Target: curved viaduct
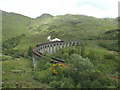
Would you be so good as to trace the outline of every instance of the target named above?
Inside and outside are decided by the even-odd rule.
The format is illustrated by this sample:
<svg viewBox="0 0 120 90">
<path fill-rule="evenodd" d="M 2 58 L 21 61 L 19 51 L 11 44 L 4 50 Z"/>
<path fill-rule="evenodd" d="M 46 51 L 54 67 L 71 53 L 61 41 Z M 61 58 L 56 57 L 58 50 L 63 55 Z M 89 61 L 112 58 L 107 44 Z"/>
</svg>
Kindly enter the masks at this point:
<svg viewBox="0 0 120 90">
<path fill-rule="evenodd" d="M 53 54 L 58 50 L 61 48 L 72 46 L 76 46 L 81 42 L 77 41 L 72 41 L 68 42 L 64 41 L 55 41 L 53 42 L 49 42 L 41 44 L 35 46 L 32 51 L 33 53 L 33 67 L 35 68 L 37 64 L 37 62 L 40 58 L 41 57 L 46 55 L 44 53 L 48 52 L 46 53 L 50 54 Z M 64 63 L 64 61 L 60 60 L 61 59 L 53 58 L 51 56 L 52 61 L 55 62 Z"/>
</svg>

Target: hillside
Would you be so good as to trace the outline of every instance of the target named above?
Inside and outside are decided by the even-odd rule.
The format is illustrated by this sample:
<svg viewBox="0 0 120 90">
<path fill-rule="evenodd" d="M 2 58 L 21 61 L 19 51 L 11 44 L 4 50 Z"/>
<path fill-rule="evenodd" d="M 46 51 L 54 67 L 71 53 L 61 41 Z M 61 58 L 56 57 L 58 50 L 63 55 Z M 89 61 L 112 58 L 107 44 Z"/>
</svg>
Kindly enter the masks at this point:
<svg viewBox="0 0 120 90">
<path fill-rule="evenodd" d="M 30 18 L 29 17 L 18 14 L 12 13 L 8 13 L 3 11 L 2 13 L 3 19 L 2 25 L 3 27 L 3 39 L 5 39 L 9 38 L 23 34 L 25 34 L 29 37 L 33 36 L 32 37 L 32 38 L 36 37 L 40 37 L 42 32 L 42 36 L 44 33 L 45 38 L 49 35 L 53 36 L 51 37 L 53 38 L 57 37 L 62 39 L 63 40 L 70 40 L 72 39 L 68 39 L 72 37 L 73 40 L 90 39 L 95 39 L 100 35 L 105 33 L 106 31 L 113 30 L 117 29 L 117 18 L 97 18 L 89 16 L 81 15 L 75 15 L 69 14 L 63 15 L 53 16 L 49 14 L 46 14 L 46 13 L 34 19 Z"/>
<path fill-rule="evenodd" d="M 3 16 L 2 21 L 2 42 L 3 40 L 2 47 L 3 54 L 2 59 L 3 67 L 2 65 L 3 71 L 3 88 L 18 88 L 16 87 L 24 88 L 61 88 L 92 88 L 96 87 L 103 88 L 117 88 L 118 84 L 117 80 L 111 79 L 108 75 L 118 76 L 118 71 L 119 67 L 117 67 L 119 61 L 118 56 L 118 31 L 117 18 L 97 18 L 89 16 L 81 15 L 74 15 L 70 14 L 54 16 L 46 13 L 34 19 L 29 17 L 14 13 L 3 12 L 2 15 Z M 49 62 L 51 58 L 42 58 L 42 56 L 38 62 L 39 68 L 33 69 L 32 62 L 32 48 L 38 44 L 43 43 L 48 41 L 47 38 L 50 35 L 52 39 L 57 37 L 65 41 L 74 41 L 79 40 L 81 45 L 74 47 L 69 47 L 63 48 L 51 56 L 62 59 L 71 67 L 76 67 L 72 70 L 68 68 L 59 69 L 61 67 L 56 68 L 58 74 L 55 74 L 52 69 L 55 64 Z"/>
<path fill-rule="evenodd" d="M 99 38 L 104 39 L 117 40 L 118 40 L 118 37 L 119 29 L 114 29 L 116 30 L 111 30 L 104 32 L 106 33 L 101 34 L 101 37 Z"/>
<path fill-rule="evenodd" d="M 33 19 L 26 16 L 20 15 L 21 14 L 10 13 L 2 11 L 2 30 L 3 34 L 2 32 L 3 38 L 4 39 L 5 39 L 13 37 L 19 35 L 28 33 L 27 34 L 29 33 L 27 27 L 31 22 Z"/>
<path fill-rule="evenodd" d="M 104 34 L 108 31 L 111 31 L 117 29 L 117 18 L 97 18 L 89 16 L 81 15 L 74 15 L 70 14 L 54 16 L 47 14 L 46 13 L 34 19 L 29 17 L 14 13 L 11 13 L 5 12 L 3 10 L 2 14 L 3 18 L 2 19 L 2 32 L 3 43 L 4 41 L 9 39 L 14 38 L 23 34 L 24 36 L 19 40 L 19 44 L 18 44 L 13 48 L 25 52 L 28 50 L 29 46 L 34 46 L 37 44 L 42 43 L 47 41 L 47 36 L 51 35 L 53 39 L 54 38 L 57 37 L 61 39 L 62 40 L 68 41 L 85 39 L 86 40 L 95 40 L 99 38 L 100 39 L 111 39 L 111 34 L 115 40 L 116 38 L 118 33 L 110 33 Z"/>
<path fill-rule="evenodd" d="M 71 36 L 73 40 L 88 39 L 97 39 L 95 38 L 99 36 L 98 35 L 110 30 L 116 29 L 117 27 L 117 19 L 115 18 L 98 18 L 82 15 L 73 15 L 69 14 L 56 16 L 50 16 L 43 18 L 44 14 L 42 15 L 38 18 L 37 18 L 29 25 L 29 29 L 31 30 L 43 32 L 46 32 L 47 35 L 50 35 L 54 37 L 58 37 L 64 40 L 69 40 L 69 39 Z"/>
</svg>

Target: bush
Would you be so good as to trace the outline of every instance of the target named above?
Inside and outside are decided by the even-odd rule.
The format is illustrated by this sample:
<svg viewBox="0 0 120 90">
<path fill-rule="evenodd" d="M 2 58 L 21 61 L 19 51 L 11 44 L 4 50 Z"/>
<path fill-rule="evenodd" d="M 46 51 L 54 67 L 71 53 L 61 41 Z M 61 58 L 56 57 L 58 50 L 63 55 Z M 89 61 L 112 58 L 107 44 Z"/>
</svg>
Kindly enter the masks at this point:
<svg viewBox="0 0 120 90">
<path fill-rule="evenodd" d="M 40 72 L 36 74 L 38 74 L 37 78 L 40 82 L 45 83 L 49 83 L 52 79 L 52 72 L 48 70 L 43 70 L 45 71 L 40 71 Z"/>
<path fill-rule="evenodd" d="M 60 88 L 75 88 L 75 86 L 73 82 L 72 78 L 69 78 L 63 77 L 61 81 L 62 82 L 60 86 Z"/>
<path fill-rule="evenodd" d="M 72 54 L 70 57 L 70 62 L 68 62 L 74 66 L 74 67 L 79 69 L 80 71 L 83 70 L 89 69 L 93 69 L 93 66 L 91 62 L 90 63 L 90 59 L 86 58 L 81 58 L 83 57 L 77 54 Z"/>
<path fill-rule="evenodd" d="M 54 80 L 50 82 L 50 86 L 52 86 L 54 88 L 59 88 L 62 83 L 59 81 L 54 81 Z"/>
<path fill-rule="evenodd" d="M 102 86 L 98 80 L 96 80 L 92 82 L 91 85 L 92 88 L 101 88 Z"/>
</svg>

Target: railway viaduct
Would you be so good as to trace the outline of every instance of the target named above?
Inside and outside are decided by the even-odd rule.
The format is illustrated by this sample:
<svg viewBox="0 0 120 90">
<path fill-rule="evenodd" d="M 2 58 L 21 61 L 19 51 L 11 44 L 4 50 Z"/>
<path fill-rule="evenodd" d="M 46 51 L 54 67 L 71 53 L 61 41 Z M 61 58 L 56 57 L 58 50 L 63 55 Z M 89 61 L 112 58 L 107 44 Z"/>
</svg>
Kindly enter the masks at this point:
<svg viewBox="0 0 120 90">
<path fill-rule="evenodd" d="M 37 63 L 40 58 L 44 53 L 53 54 L 57 52 L 60 48 L 63 48 L 71 46 L 75 46 L 79 45 L 80 42 L 78 41 L 72 41 L 68 42 L 64 41 L 56 41 L 52 42 L 49 42 L 37 45 L 33 48 L 33 67 L 35 68 L 37 64 Z"/>
<path fill-rule="evenodd" d="M 58 51 L 56 50 L 60 50 L 58 49 L 71 46 L 75 46 L 79 45 L 80 42 L 78 41 L 64 42 L 66 41 L 55 41 L 53 42 L 49 42 L 41 44 L 35 46 L 32 51 L 33 53 L 33 67 L 35 68 L 37 65 L 38 60 L 40 60 L 40 56 L 41 57 L 46 54 L 43 53 L 47 52 L 48 54 L 52 54 L 56 52 Z M 108 75 L 107 76 L 109 77 L 116 80 L 120 80 L 120 78 L 118 76 Z M 62 63 L 62 61 L 58 59 L 54 58 L 50 58 L 55 62 Z M 103 75 L 104 77 L 104 74 Z"/>
</svg>

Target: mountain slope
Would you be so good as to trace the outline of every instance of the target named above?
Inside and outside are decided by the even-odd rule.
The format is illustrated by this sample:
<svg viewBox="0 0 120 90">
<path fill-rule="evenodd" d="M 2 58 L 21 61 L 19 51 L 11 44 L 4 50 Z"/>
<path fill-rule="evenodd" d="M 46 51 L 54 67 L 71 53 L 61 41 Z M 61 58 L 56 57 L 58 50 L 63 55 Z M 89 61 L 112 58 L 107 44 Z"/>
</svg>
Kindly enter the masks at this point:
<svg viewBox="0 0 120 90">
<path fill-rule="evenodd" d="M 110 30 L 116 29 L 118 27 L 117 24 L 117 19 L 115 18 L 97 18 L 88 16 L 80 15 L 75 15 L 67 14 L 65 15 L 61 15 L 52 17 L 52 16 L 50 17 L 42 18 L 44 15 L 41 16 L 41 18 L 37 18 L 29 25 L 29 29 L 31 30 L 43 32 L 46 32 L 47 35 L 50 35 L 54 37 L 52 38 L 57 37 L 62 38 L 64 40 L 68 40 L 72 37 L 73 40 L 88 39 L 92 39 L 90 38 L 94 39 L 95 38 L 100 34 Z"/>
<path fill-rule="evenodd" d="M 19 14 L 14 13 L 10 13 L 2 11 L 2 38 L 3 44 L 8 40 L 12 40 L 10 39 L 15 38 L 19 36 L 23 35 L 25 36 L 20 39 L 18 44 L 14 49 L 22 51 L 20 50 L 24 51 L 23 52 L 28 50 L 29 46 L 34 45 L 38 42 L 39 44 L 39 42 L 34 40 L 34 37 L 32 40 L 32 37 L 37 36 L 36 33 L 38 32 L 32 31 L 31 32 L 28 28 L 29 23 L 30 24 L 33 19 Z"/>
<path fill-rule="evenodd" d="M 2 30 L 3 34 L 2 32 L 3 38 L 4 39 L 5 39 L 9 38 L 23 34 L 28 33 L 28 31 L 27 27 L 31 22 L 33 19 L 19 14 L 11 13 L 6 12 L 2 11 Z"/>
<path fill-rule="evenodd" d="M 3 11 L 2 16 L 3 14 L 3 39 L 6 38 L 8 38 L 19 35 L 24 34 L 29 35 L 27 36 L 31 37 L 31 34 L 33 38 L 40 35 L 41 34 L 45 34 L 45 36 L 51 35 L 53 39 L 54 38 L 57 37 L 62 39 L 63 40 L 71 40 L 70 38 L 72 37 L 73 40 L 90 39 L 96 39 L 100 34 L 104 34 L 105 32 L 110 30 L 114 30 L 118 27 L 117 22 L 117 18 L 97 18 L 89 16 L 81 15 L 75 15 L 69 14 L 63 15 L 53 16 L 49 14 L 46 14 L 46 13 L 40 16 L 35 19 L 30 18 L 19 14 L 12 13 L 8 13 Z"/>
<path fill-rule="evenodd" d="M 20 41 L 20 43 L 14 48 L 16 49 L 24 51 L 28 50 L 29 46 L 35 46 L 35 45 L 40 43 L 47 42 L 47 36 L 51 35 L 53 39 L 54 38 L 57 37 L 61 39 L 62 40 L 69 41 L 85 39 L 89 40 L 98 38 L 98 36 L 105 37 L 105 36 L 101 35 L 108 31 L 115 30 L 117 27 L 117 19 L 115 18 L 98 18 L 82 15 L 73 15 L 69 14 L 63 15 L 53 16 L 49 14 L 44 14 L 34 19 L 18 14 L 14 13 L 10 13 L 6 12 L 3 11 L 2 16 L 3 14 L 3 19 L 2 23 L 3 27 L 3 32 L 2 37 L 3 35 L 3 41 L 4 41 L 10 38 L 18 36 L 22 34 L 26 34 L 25 35 Z M 109 39 L 108 37 L 107 39 Z"/>
<path fill-rule="evenodd" d="M 119 29 L 116 29 L 114 30 L 107 31 L 99 37 L 102 39 L 115 40 L 118 40 L 118 34 L 120 30 Z"/>
</svg>

